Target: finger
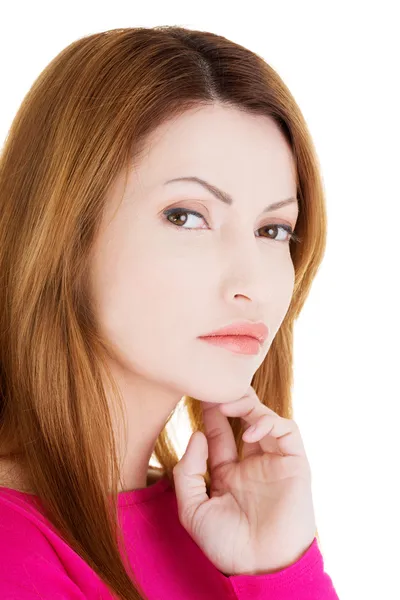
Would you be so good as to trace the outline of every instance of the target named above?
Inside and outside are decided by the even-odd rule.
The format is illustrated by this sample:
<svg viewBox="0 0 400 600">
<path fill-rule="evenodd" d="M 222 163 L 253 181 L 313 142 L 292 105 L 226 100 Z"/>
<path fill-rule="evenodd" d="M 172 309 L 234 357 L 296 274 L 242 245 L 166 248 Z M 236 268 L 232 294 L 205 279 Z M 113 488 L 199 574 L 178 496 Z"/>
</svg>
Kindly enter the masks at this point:
<svg viewBox="0 0 400 600">
<path fill-rule="evenodd" d="M 237 401 L 230 403 L 226 403 L 219 405 L 221 412 L 226 415 L 240 417 L 245 422 L 249 424 L 258 426 L 260 421 L 260 430 L 257 429 L 255 436 L 249 437 L 250 434 L 243 434 L 244 441 L 253 443 L 259 442 L 262 451 L 288 455 L 292 454 L 296 456 L 305 456 L 306 454 L 303 442 L 297 424 L 292 420 L 281 417 L 270 408 L 261 403 L 253 387 L 250 386 L 247 393 Z M 267 417 L 273 420 L 273 422 L 269 421 Z M 277 434 L 280 430 L 281 435 Z M 284 436 L 288 436 L 287 440 Z M 254 453 L 253 449 L 250 453 Z"/>
<path fill-rule="evenodd" d="M 253 387 L 249 386 L 247 392 L 239 399 L 231 403 L 219 404 L 220 412 L 229 416 L 240 416 L 240 420 L 243 428 L 243 432 L 250 428 L 253 423 L 257 423 L 257 416 L 248 412 L 247 417 L 247 421 L 241 416 L 244 412 L 250 398 L 253 397 L 255 403 L 260 402 Z M 253 442 L 247 439 L 243 433 L 242 438 L 245 443 L 244 443 L 241 454 L 243 460 L 253 455 L 256 455 L 264 452 L 258 441 Z"/>
<path fill-rule="evenodd" d="M 247 458 L 254 455 L 259 455 L 263 453 L 259 442 L 248 441 L 243 433 L 242 438 L 244 442 L 241 455 L 243 460 Z M 251 426 L 241 418 L 241 421 L 243 428 L 244 433 Z"/>
<path fill-rule="evenodd" d="M 219 408 L 220 404 L 202 402 L 203 419 L 204 427 L 204 433 L 207 438 L 208 444 L 208 459 L 210 471 L 224 464 L 230 463 L 238 460 L 238 455 L 235 438 L 230 424 L 227 417 L 220 412 Z"/>
<path fill-rule="evenodd" d="M 201 505 L 209 501 L 209 497 L 207 493 L 204 475 L 207 469 L 207 441 L 203 433 L 197 431 L 191 435 L 186 451 L 183 456 L 173 469 L 173 473 L 179 517 L 181 523 L 189 532 L 190 530 L 192 521 L 196 512 Z"/>
<path fill-rule="evenodd" d="M 278 416 L 273 410 L 261 403 L 254 389 L 250 386 L 249 391 L 242 397 L 240 399 L 230 403 L 219 404 L 219 409 L 224 415 L 234 417 L 241 417 L 244 421 L 250 425 L 254 425 L 258 422 L 259 418 L 265 414 L 268 414 Z"/>
<path fill-rule="evenodd" d="M 244 430 L 242 437 L 244 443 L 241 456 L 243 460 L 251 456 L 258 455 L 266 453 L 270 454 L 283 455 L 280 449 L 277 441 L 274 437 L 267 435 L 268 431 L 262 426 L 263 421 L 261 417 L 256 425 L 256 430 L 252 435 L 246 434 L 250 427 L 246 422 L 241 419 Z M 261 420 L 261 426 L 259 425 Z M 262 445 L 260 442 L 262 439 Z"/>
<path fill-rule="evenodd" d="M 276 453 L 285 456 L 305 456 L 305 450 L 298 426 L 295 421 L 281 417 L 277 415 L 264 414 L 257 422 L 255 431 L 251 432 L 248 429 L 243 435 L 246 441 L 254 442 L 258 441 L 263 451 Z"/>
</svg>

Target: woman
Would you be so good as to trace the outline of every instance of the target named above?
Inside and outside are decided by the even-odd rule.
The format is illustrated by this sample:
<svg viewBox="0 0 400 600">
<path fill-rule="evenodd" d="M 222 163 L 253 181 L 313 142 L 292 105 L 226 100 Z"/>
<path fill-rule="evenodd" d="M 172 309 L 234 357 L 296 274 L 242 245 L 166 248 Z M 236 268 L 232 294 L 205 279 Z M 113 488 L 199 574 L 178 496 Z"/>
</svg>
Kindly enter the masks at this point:
<svg viewBox="0 0 400 600">
<path fill-rule="evenodd" d="M 316 155 L 303 115 L 282 80 L 259 56 L 219 35 L 174 27 L 109 30 L 77 40 L 60 53 L 36 80 L 13 121 L 0 163 L 0 270 L 3 280 L 0 299 L 1 340 L 0 349 L 2 487 L 0 493 L 2 597 L 33 598 L 37 596 L 75 598 L 236 598 L 244 599 L 337 598 L 318 547 L 309 466 L 291 406 L 293 324 L 305 302 L 325 251 L 326 227 L 325 199 Z M 194 432 L 180 461 L 165 428 L 183 398 Z M 162 468 L 151 473 L 149 462 L 154 454 Z M 235 326 L 216 337 L 209 335 L 226 326 Z"/>
</svg>

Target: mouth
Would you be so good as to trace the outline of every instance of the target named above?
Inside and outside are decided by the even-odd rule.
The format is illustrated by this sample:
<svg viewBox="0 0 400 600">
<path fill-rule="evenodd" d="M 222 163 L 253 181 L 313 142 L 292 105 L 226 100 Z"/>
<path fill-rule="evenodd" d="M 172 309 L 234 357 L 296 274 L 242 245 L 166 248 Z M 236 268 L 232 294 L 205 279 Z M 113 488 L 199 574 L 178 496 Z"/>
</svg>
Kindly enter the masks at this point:
<svg viewBox="0 0 400 600">
<path fill-rule="evenodd" d="M 269 329 L 263 321 L 253 322 L 255 321 L 237 321 L 204 335 L 205 336 L 198 336 L 202 338 L 215 337 L 230 337 L 234 336 L 239 337 L 247 337 L 254 338 L 263 344 L 269 335 Z"/>
<path fill-rule="evenodd" d="M 261 344 L 260 340 L 252 336 L 240 335 L 215 335 L 211 336 L 201 336 L 200 339 L 210 344 L 232 352 L 237 354 L 252 355 L 260 354 L 259 353 L 261 349 Z"/>
</svg>

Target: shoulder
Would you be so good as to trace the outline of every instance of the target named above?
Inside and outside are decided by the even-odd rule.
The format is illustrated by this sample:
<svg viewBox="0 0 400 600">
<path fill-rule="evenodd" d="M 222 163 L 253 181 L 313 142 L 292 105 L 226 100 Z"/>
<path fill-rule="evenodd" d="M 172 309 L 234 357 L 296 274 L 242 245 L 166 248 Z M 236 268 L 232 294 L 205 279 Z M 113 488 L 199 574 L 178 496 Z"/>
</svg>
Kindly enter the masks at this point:
<svg viewBox="0 0 400 600">
<path fill-rule="evenodd" d="M 7 567 L 16 567 L 21 559 L 25 565 L 30 557 L 41 555 L 47 558 L 53 557 L 58 562 L 57 557 L 48 538 L 53 535 L 51 527 L 35 502 L 30 498 L 14 493 L 15 487 L 10 490 L 6 489 L 0 489 L 0 528 L 1 532 L 0 539 L 0 582 L 2 577 L 7 575 Z M 0 594 L 1 599 L 4 596 Z"/>
<path fill-rule="evenodd" d="M 87 577 L 82 572 L 89 569 L 78 556 L 74 554 L 30 498 L 15 493 L 11 490 L 0 489 L 0 598 L 17 598 L 21 600 L 33 600 L 39 598 L 72 598 L 79 600 L 98 597 L 95 593 L 86 595 L 79 585 L 79 577 L 81 577 L 87 588 L 97 589 L 97 583 L 93 578 Z"/>
</svg>

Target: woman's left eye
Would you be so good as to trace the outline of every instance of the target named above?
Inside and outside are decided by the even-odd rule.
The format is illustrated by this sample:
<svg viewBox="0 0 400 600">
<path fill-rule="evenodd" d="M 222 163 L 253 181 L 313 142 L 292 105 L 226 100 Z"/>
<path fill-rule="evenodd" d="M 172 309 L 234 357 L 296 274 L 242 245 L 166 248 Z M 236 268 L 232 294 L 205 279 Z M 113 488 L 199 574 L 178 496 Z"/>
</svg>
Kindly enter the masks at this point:
<svg viewBox="0 0 400 600">
<path fill-rule="evenodd" d="M 163 212 L 169 223 L 183 229 L 191 230 L 196 228 L 192 227 L 181 227 L 187 224 L 188 219 L 186 217 L 182 222 L 182 218 L 178 219 L 178 223 L 169 220 L 169 217 L 174 217 L 184 215 L 190 215 L 202 219 L 206 222 L 205 218 L 199 213 L 197 211 L 180 208 L 167 209 Z M 280 229 L 284 230 L 286 239 L 269 238 L 281 242 L 288 242 L 292 240 L 296 242 L 300 241 L 300 238 L 294 233 L 292 228 L 288 225 L 284 224 L 268 224 L 259 229 L 261 230 L 265 230 L 268 232 L 275 229 Z M 265 237 L 263 236 L 257 236 L 260 237 Z"/>
</svg>

